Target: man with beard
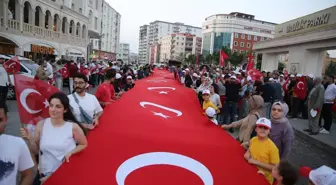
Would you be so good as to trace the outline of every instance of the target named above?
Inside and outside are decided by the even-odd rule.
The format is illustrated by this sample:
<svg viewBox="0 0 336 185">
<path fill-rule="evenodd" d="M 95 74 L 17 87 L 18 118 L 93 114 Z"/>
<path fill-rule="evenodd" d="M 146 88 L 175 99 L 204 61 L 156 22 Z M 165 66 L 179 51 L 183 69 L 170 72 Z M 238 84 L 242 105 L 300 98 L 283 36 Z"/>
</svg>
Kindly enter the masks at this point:
<svg viewBox="0 0 336 185">
<path fill-rule="evenodd" d="M 115 94 L 115 90 L 113 85 L 112 85 L 115 80 L 116 74 L 116 70 L 114 69 L 110 69 L 106 71 L 104 75 L 104 82 L 99 85 L 96 91 L 95 95 L 99 102 L 102 107 L 105 107 L 116 99 L 114 95 Z"/>
<path fill-rule="evenodd" d="M 86 92 L 85 89 L 88 83 L 88 79 L 85 75 L 81 73 L 78 73 L 73 76 L 74 82 L 74 88 L 75 92 L 69 95 L 68 94 L 69 101 L 70 99 L 70 104 L 73 109 L 73 113 L 77 120 L 86 128 L 91 130 L 95 128 L 99 123 L 99 119 L 103 112 L 103 110 L 99 102 L 95 96 Z"/>
</svg>

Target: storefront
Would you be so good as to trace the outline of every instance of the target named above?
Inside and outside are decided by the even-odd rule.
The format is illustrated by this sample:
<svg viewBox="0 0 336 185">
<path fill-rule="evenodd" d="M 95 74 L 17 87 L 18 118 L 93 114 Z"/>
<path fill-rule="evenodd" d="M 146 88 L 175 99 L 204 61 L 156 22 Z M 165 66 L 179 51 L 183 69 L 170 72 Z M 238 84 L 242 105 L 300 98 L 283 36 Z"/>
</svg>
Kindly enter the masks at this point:
<svg viewBox="0 0 336 185">
<path fill-rule="evenodd" d="M 0 54 L 9 55 L 15 55 L 15 48 L 17 47 L 16 44 L 15 44 L 11 41 L 6 38 L 0 36 Z"/>
<path fill-rule="evenodd" d="M 58 54 L 55 48 L 48 46 L 33 44 L 30 45 L 25 47 L 24 50 L 24 57 L 28 58 L 34 61 L 35 61 L 42 58 L 46 58 L 50 60 L 53 59 L 55 59 Z"/>
<path fill-rule="evenodd" d="M 78 49 L 70 48 L 68 49 L 67 49 L 64 51 L 63 52 L 61 57 L 62 59 L 71 60 L 77 61 L 78 60 L 84 60 L 85 58 L 85 54 L 79 50 Z"/>
<path fill-rule="evenodd" d="M 92 54 L 89 57 L 90 60 L 101 60 L 112 61 L 116 61 L 116 54 L 114 53 L 106 52 L 97 50 L 93 50 Z"/>
</svg>

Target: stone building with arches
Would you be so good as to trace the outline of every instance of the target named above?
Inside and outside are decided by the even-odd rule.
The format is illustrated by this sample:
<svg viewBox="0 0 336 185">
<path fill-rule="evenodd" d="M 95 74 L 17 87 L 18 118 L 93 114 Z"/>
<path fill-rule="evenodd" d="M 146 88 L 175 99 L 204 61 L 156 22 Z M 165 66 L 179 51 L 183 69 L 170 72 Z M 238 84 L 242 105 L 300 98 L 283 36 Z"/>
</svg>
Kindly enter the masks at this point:
<svg viewBox="0 0 336 185">
<path fill-rule="evenodd" d="M 90 39 L 99 38 L 101 30 L 100 23 L 102 18 L 99 16 L 101 9 L 99 3 L 102 3 L 102 0 L 94 0 L 96 3 L 94 8 L 91 0 L 0 0 L 0 54 L 13 54 L 28 57 L 35 59 L 41 56 L 49 55 L 49 57 L 75 59 L 81 57 L 87 57 L 87 48 Z"/>
</svg>

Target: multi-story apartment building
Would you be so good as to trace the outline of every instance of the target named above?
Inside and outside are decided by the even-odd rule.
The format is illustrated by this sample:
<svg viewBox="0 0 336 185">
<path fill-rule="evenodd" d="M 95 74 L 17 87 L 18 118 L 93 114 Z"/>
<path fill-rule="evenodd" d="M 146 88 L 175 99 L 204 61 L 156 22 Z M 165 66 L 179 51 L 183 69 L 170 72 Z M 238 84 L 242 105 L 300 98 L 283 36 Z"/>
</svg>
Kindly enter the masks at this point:
<svg viewBox="0 0 336 185">
<path fill-rule="evenodd" d="M 167 61 L 171 59 L 174 60 L 178 60 L 180 61 L 190 54 L 197 55 L 201 54 L 202 40 L 202 38 L 195 35 L 189 34 L 183 34 L 179 33 L 177 34 L 170 34 L 161 38 L 160 43 L 160 57 L 159 61 L 162 63 L 169 62 Z"/>
<path fill-rule="evenodd" d="M 130 45 L 127 43 L 120 43 L 118 55 L 118 59 L 124 60 L 122 61 L 126 64 L 129 64 L 130 56 Z"/>
<path fill-rule="evenodd" d="M 5 54 L 12 54 L 19 55 L 35 59 L 43 57 L 56 58 L 67 58 L 76 59 L 79 57 L 86 57 L 87 52 L 88 36 L 89 34 L 94 36 L 99 30 L 93 28 L 90 18 L 85 13 L 89 11 L 86 5 L 86 0 L 72 0 L 74 1 L 66 0 L 62 1 L 58 0 L 49 1 L 31 0 L 1 0 L 0 3 L 0 53 Z"/>
<path fill-rule="evenodd" d="M 101 32 L 98 36 L 102 38 L 94 39 L 90 39 L 90 41 L 92 45 L 93 51 L 91 56 L 93 59 L 104 60 L 102 59 L 112 60 L 116 60 L 116 55 L 119 50 L 120 32 L 120 21 L 121 15 L 114 9 L 105 1 L 103 1 L 101 12 L 102 16 L 100 16 L 101 18 L 101 25 L 99 25 L 101 28 Z M 100 0 L 96 0 L 97 3 Z"/>
<path fill-rule="evenodd" d="M 138 63 L 138 54 L 136 53 L 132 53 L 131 51 L 130 56 L 130 61 L 129 59 L 130 63 Z"/>
<path fill-rule="evenodd" d="M 251 51 L 254 43 L 262 40 L 274 38 L 276 24 L 260 20 L 256 20 L 254 15 L 245 14 L 243 13 L 234 12 L 229 14 L 217 14 L 206 18 L 202 26 L 203 41 L 202 50 L 202 54 L 211 54 L 220 50 L 223 46 L 230 47 L 234 51 L 238 52 L 242 52 Z"/>
<path fill-rule="evenodd" d="M 170 34 L 183 33 L 192 34 L 201 37 L 202 33 L 202 28 L 183 24 L 184 23 L 172 23 L 161 21 L 156 21 L 152 22 L 148 25 L 144 25 L 140 27 L 139 38 L 139 61 L 142 63 L 148 63 L 149 59 L 150 46 L 158 44 L 158 42 L 162 37 Z"/>
<path fill-rule="evenodd" d="M 102 16 L 103 0 L 27 0 L 0 0 L 0 54 L 14 54 L 24 56 L 28 58 L 36 59 L 41 57 L 74 59 L 87 57 L 87 47 L 90 39 L 100 38 L 102 31 Z M 120 15 L 117 22 L 120 23 Z M 112 48 L 113 51 L 113 43 Z"/>
</svg>

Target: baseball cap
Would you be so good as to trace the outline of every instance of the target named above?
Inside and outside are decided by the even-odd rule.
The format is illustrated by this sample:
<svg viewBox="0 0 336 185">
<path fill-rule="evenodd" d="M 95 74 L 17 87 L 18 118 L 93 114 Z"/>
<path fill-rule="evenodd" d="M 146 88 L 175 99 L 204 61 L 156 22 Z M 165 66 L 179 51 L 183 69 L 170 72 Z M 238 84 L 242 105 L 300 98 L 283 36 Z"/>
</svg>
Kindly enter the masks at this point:
<svg viewBox="0 0 336 185">
<path fill-rule="evenodd" d="M 295 75 L 293 74 L 291 74 L 290 77 L 295 77 Z"/>
<path fill-rule="evenodd" d="M 309 174 L 309 179 L 316 185 L 335 185 L 336 183 L 336 171 L 333 169 L 325 165 L 324 165 L 320 167 L 311 171 Z"/>
<path fill-rule="evenodd" d="M 302 74 L 297 74 L 296 77 L 302 77 Z"/>
<path fill-rule="evenodd" d="M 198 77 L 197 73 L 193 73 L 193 77 Z"/>
<path fill-rule="evenodd" d="M 252 80 L 251 76 L 247 76 L 247 81 L 251 81 Z"/>
<path fill-rule="evenodd" d="M 268 128 L 271 129 L 271 121 L 269 119 L 262 117 L 263 118 L 259 118 L 256 122 L 256 126 L 263 126 Z"/>
<path fill-rule="evenodd" d="M 132 76 L 128 75 L 127 78 L 128 79 L 132 79 Z"/>
<path fill-rule="evenodd" d="M 229 78 L 236 79 L 237 79 L 236 76 L 233 75 Z"/>
<path fill-rule="evenodd" d="M 116 79 L 120 79 L 121 77 L 121 76 L 118 72 L 116 75 Z"/>
<path fill-rule="evenodd" d="M 268 80 L 273 82 L 274 80 L 275 79 L 271 78 Z"/>
<path fill-rule="evenodd" d="M 216 112 L 214 108 L 210 107 L 208 107 L 205 112 L 207 116 L 213 118 L 216 114 Z"/>
<path fill-rule="evenodd" d="M 202 94 L 210 94 L 210 90 L 206 89 L 207 90 L 203 90 Z"/>
<path fill-rule="evenodd" d="M 313 74 L 309 74 L 308 77 L 310 78 L 314 78 L 314 75 Z"/>
</svg>

